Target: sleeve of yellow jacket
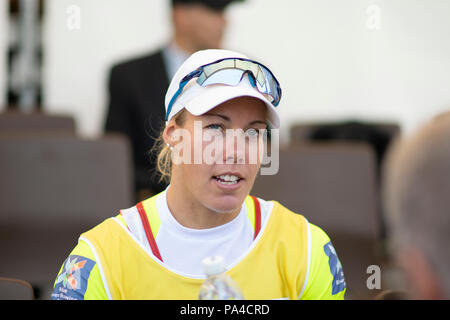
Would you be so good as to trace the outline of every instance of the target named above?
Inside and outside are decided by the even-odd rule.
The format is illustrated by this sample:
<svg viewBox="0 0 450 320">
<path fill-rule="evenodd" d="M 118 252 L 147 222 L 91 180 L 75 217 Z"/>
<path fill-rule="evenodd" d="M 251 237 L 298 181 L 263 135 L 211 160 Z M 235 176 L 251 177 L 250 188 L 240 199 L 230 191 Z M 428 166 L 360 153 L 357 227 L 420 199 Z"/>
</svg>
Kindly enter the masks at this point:
<svg viewBox="0 0 450 320">
<path fill-rule="evenodd" d="M 303 300 L 343 300 L 345 295 L 346 287 L 342 266 L 339 260 L 336 252 L 328 236 L 321 228 L 309 223 L 310 231 L 310 265 L 308 273 L 306 286 L 300 298 Z"/>
<path fill-rule="evenodd" d="M 69 256 L 64 262 L 55 281 L 51 299 L 56 300 L 107 300 L 108 298 L 103 282 L 97 261 L 93 253 L 86 241 L 80 240 L 77 245 L 72 251 Z"/>
<path fill-rule="evenodd" d="M 77 245 L 72 251 L 69 256 L 64 262 L 55 281 L 51 299 L 56 300 L 108 300 L 110 298 L 105 287 L 106 282 L 99 267 L 97 259 L 88 243 L 80 239 Z M 127 226 L 122 216 L 120 215 L 115 217 L 125 226 Z"/>
<path fill-rule="evenodd" d="M 102 275 L 98 260 L 94 253 L 94 251 L 85 240 L 81 239 L 64 262 L 55 281 L 52 294 L 50 299 L 57 300 L 106 300 L 110 299 L 107 289 L 106 281 Z M 122 216 L 117 214 L 116 218 L 125 226 L 127 226 Z"/>
</svg>

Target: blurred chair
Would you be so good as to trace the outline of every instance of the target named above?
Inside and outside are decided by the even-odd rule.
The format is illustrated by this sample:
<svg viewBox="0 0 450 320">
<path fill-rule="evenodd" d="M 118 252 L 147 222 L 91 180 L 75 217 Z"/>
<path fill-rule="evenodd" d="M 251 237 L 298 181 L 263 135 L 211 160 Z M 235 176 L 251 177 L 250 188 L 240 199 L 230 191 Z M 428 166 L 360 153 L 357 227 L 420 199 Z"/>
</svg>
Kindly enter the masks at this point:
<svg viewBox="0 0 450 320">
<path fill-rule="evenodd" d="M 45 131 L 54 130 L 75 133 L 75 122 L 74 117 L 62 115 L 51 115 L 39 112 L 25 113 L 14 111 L 7 111 L 9 112 L 0 113 L 0 132 L 11 131 Z"/>
<path fill-rule="evenodd" d="M 385 123 L 350 121 L 342 121 L 344 122 L 316 123 L 303 124 L 301 123 L 296 124 L 291 127 L 291 142 L 294 143 L 308 141 L 364 142 L 368 143 L 374 148 L 377 162 L 377 170 L 381 167 L 384 156 L 389 145 L 393 138 L 400 134 L 400 126 L 395 123 Z"/>
<path fill-rule="evenodd" d="M 10 277 L 25 279 L 40 291 L 47 295 L 64 260 L 75 246 L 81 233 L 90 229 L 105 219 L 119 213 L 119 209 L 133 205 L 132 173 L 128 139 L 118 134 L 110 134 L 98 139 L 81 139 L 71 134 L 63 135 L 36 133 L 0 134 L 0 220 L 0 251 L 2 255 L 2 262 L 0 266 L 0 275 Z"/>
<path fill-rule="evenodd" d="M 347 284 L 347 298 L 368 298 L 376 294 L 367 289 L 366 282 L 368 276 L 366 272 L 369 265 L 378 263 L 375 248 L 378 238 L 378 229 L 376 215 L 377 207 L 375 181 L 375 156 L 371 147 L 363 143 L 306 143 L 300 146 L 292 146 L 287 149 L 280 150 L 279 167 L 278 174 L 270 176 L 258 176 L 253 187 L 252 194 L 268 200 L 276 200 L 293 211 L 304 215 L 310 222 L 319 226 L 330 236 L 343 266 Z"/>
<path fill-rule="evenodd" d="M 290 136 L 292 141 L 305 141 L 313 139 L 315 133 L 317 129 L 322 128 L 326 129 L 335 130 L 341 127 L 354 125 L 354 124 L 370 126 L 383 133 L 387 135 L 391 138 L 393 138 L 400 134 L 401 130 L 399 124 L 395 123 L 383 122 L 376 123 L 376 122 L 369 123 L 365 123 L 354 121 L 349 121 L 347 122 L 322 122 L 302 123 L 298 123 L 291 126 L 290 131 Z M 347 133 L 346 138 L 350 138 Z"/>
<path fill-rule="evenodd" d="M 10 278 L 6 278 L 0 277 L 0 300 L 33 300 L 34 298 L 33 288 L 32 288 L 31 284 L 26 281 L 18 279 Z"/>
<path fill-rule="evenodd" d="M 401 129 L 399 124 L 392 122 L 364 122 L 354 120 L 334 122 L 300 123 L 296 124 L 291 127 L 291 143 L 318 142 L 364 142 L 370 144 L 375 152 L 376 160 L 376 175 L 377 193 L 379 196 L 381 175 L 381 170 L 386 153 L 389 146 L 394 139 L 401 134 Z M 377 212 L 377 217 L 380 228 L 380 235 L 383 241 L 380 247 L 380 252 L 385 252 L 386 233 L 385 220 L 381 204 L 381 200 L 379 197 L 377 201 L 379 208 Z"/>
</svg>

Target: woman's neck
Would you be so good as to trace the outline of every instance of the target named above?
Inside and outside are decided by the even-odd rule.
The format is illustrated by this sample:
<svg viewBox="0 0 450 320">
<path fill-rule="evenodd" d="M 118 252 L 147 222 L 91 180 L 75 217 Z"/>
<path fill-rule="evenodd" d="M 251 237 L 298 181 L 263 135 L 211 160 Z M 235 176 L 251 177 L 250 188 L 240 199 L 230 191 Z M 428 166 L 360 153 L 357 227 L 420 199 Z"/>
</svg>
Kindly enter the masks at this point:
<svg viewBox="0 0 450 320">
<path fill-rule="evenodd" d="M 232 221 L 239 213 L 240 209 L 235 212 L 225 213 L 217 212 L 207 207 L 200 202 L 191 194 L 175 183 L 171 183 L 167 191 L 167 202 L 169 209 L 173 216 L 182 226 L 193 229 L 206 229 L 216 227 Z"/>
</svg>

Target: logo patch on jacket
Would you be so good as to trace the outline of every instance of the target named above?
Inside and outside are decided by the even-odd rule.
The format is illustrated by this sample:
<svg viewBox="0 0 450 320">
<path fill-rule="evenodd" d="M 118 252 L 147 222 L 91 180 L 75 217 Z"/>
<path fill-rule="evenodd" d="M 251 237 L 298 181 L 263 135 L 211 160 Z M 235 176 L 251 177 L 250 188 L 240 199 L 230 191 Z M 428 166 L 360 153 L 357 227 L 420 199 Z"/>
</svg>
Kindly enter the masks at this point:
<svg viewBox="0 0 450 320">
<path fill-rule="evenodd" d="M 333 277 L 332 288 L 332 295 L 336 294 L 344 290 L 346 287 L 342 266 L 337 256 L 337 255 L 331 241 L 324 245 L 324 250 L 325 254 L 329 257 L 329 263 L 330 271 Z"/>
<path fill-rule="evenodd" d="M 76 255 L 71 255 L 65 261 L 60 274 L 57 277 L 51 299 L 62 300 L 83 300 L 87 287 L 87 282 L 90 274 L 96 262 L 88 258 Z"/>
</svg>

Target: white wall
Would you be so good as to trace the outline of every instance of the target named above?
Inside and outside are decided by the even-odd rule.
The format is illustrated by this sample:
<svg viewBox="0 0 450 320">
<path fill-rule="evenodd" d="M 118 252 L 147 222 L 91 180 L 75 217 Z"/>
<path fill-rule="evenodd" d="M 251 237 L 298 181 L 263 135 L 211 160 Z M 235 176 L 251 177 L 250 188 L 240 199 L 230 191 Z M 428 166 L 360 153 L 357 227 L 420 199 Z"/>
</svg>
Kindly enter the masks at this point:
<svg viewBox="0 0 450 320">
<path fill-rule="evenodd" d="M 45 107 L 49 112 L 71 113 L 75 115 L 80 135 L 91 136 L 101 133 L 105 114 L 105 109 L 107 102 L 106 89 L 107 73 L 112 63 L 137 54 L 146 53 L 165 41 L 169 36 L 171 27 L 168 21 L 168 3 L 164 0 L 135 0 L 131 1 L 121 0 L 47 0 L 43 33 L 44 48 L 43 85 L 43 96 Z M 73 29 L 73 12 L 66 12 L 73 4 L 80 8 L 80 29 Z"/>
<path fill-rule="evenodd" d="M 361 119 L 398 120 L 406 131 L 410 130 L 436 113 L 450 107 L 450 20 L 448 16 L 450 9 L 450 0 L 392 0 L 378 1 L 356 0 L 304 0 L 300 1 L 282 0 L 259 0 L 246 4 L 246 10 L 234 9 L 231 25 L 233 29 L 230 35 L 229 42 L 232 47 L 250 52 L 268 62 L 276 70 L 284 89 L 284 100 L 279 106 L 285 128 L 295 121 L 329 120 L 356 117 Z M 380 10 L 380 30 L 367 28 L 368 20 L 374 16 L 365 10 L 371 5 L 377 5 Z M 273 19 L 273 25 L 262 24 L 258 30 L 257 18 L 262 16 L 266 20 Z M 252 22 L 252 28 L 247 27 L 247 14 Z"/>
<path fill-rule="evenodd" d="M 5 109 L 7 84 L 7 59 L 8 37 L 8 1 L 0 1 L 0 112 Z"/>
<path fill-rule="evenodd" d="M 247 0 L 246 3 L 233 5 L 228 12 L 229 26 L 225 47 L 243 52 L 262 61 L 271 67 L 281 82 L 284 96 L 279 107 L 282 120 L 282 139 L 286 141 L 289 125 L 296 121 L 335 120 L 351 117 L 366 120 L 398 120 L 405 130 L 409 131 L 439 112 L 450 108 L 450 2 L 446 0 L 271 0 Z M 169 38 L 171 32 L 168 17 L 168 0 L 133 0 L 133 5 L 124 0 L 48 0 L 44 32 L 46 57 L 44 98 L 49 111 L 68 110 L 76 115 L 81 134 L 92 135 L 100 133 L 104 117 L 106 101 L 105 91 L 107 67 L 119 58 L 152 50 Z M 69 30 L 66 26 L 67 15 L 64 10 L 73 3 L 81 8 L 81 30 Z M 370 8 L 379 9 L 379 25 L 376 14 Z"/>
</svg>

